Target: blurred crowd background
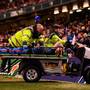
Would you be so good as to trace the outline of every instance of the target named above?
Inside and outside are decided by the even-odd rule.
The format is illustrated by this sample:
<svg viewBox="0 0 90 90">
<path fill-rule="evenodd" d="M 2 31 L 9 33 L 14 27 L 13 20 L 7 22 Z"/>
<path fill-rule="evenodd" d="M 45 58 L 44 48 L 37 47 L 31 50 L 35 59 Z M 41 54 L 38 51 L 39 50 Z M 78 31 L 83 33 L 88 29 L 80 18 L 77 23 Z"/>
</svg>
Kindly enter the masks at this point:
<svg viewBox="0 0 90 90">
<path fill-rule="evenodd" d="M 37 4 L 49 1 L 47 0 L 0 0 L 0 12 L 5 12 L 7 10 L 11 10 L 23 7 L 29 5 Z"/>
<path fill-rule="evenodd" d="M 0 46 L 3 46 L 7 44 L 7 40 L 8 38 L 19 30 L 27 26 L 32 25 L 35 23 L 34 19 L 35 15 L 39 15 L 41 18 L 41 22 L 44 26 L 46 31 L 47 36 L 49 36 L 49 35 L 53 30 L 54 23 L 55 24 L 59 24 L 60 26 L 58 30 L 59 35 L 61 39 L 67 39 L 68 41 L 72 40 L 73 36 L 73 35 L 77 35 L 76 36 L 77 41 L 82 43 L 86 43 L 87 43 L 88 45 L 89 41 L 85 40 L 85 42 L 84 41 L 85 38 L 89 36 L 90 30 L 90 11 L 89 9 L 88 11 L 86 7 L 82 12 L 74 12 L 73 14 L 65 13 L 61 13 L 61 15 L 52 15 L 52 10 L 50 13 L 48 9 L 46 14 L 46 11 L 41 11 L 40 13 L 36 12 L 32 13 L 32 15 L 29 14 L 27 15 L 11 18 L 12 19 L 0 21 Z M 31 5 L 35 5 L 41 3 L 43 3 L 48 1 L 50 0 L 0 0 L 0 13 L 10 10 L 11 10 L 27 6 Z"/>
</svg>

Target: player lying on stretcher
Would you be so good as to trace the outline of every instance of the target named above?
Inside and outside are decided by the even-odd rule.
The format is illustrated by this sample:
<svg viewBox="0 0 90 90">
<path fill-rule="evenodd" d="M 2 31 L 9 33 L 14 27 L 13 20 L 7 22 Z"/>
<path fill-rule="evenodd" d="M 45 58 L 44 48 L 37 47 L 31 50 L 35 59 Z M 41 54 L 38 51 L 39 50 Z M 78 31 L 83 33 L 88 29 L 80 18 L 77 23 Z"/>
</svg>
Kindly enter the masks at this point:
<svg viewBox="0 0 90 90">
<path fill-rule="evenodd" d="M 66 41 L 67 40 L 63 40 L 58 37 L 60 36 L 57 36 L 54 32 L 49 38 L 45 38 L 43 42 L 35 42 L 33 45 L 33 42 L 31 47 L 30 45 L 30 49 L 27 45 L 23 45 L 23 47 L 11 48 L 0 48 L 0 53 L 4 53 L 3 54 L 5 53 L 18 54 L 30 53 L 39 54 L 56 54 L 57 56 L 62 55 L 63 51 L 63 47 Z"/>
<path fill-rule="evenodd" d="M 54 46 L 55 47 L 44 47 L 39 44 L 41 43 L 38 43 L 33 46 L 35 47 L 30 48 L 32 47 L 26 47 L 28 46 L 14 48 L 12 47 L 3 47 L 5 48 L 1 47 L 0 50 L 0 54 L 28 54 L 26 53 L 33 54 L 53 54 L 62 55 L 63 51 L 63 45 L 59 45 L 57 42 Z M 56 46 L 57 46 L 57 47 L 56 48 Z"/>
</svg>

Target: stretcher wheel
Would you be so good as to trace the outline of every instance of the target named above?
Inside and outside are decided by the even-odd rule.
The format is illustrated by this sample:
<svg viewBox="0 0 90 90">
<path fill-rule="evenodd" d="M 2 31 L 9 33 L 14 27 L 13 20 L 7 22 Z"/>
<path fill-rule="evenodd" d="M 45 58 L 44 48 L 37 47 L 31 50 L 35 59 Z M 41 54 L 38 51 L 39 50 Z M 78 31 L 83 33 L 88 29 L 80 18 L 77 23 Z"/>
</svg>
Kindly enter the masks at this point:
<svg viewBox="0 0 90 90">
<path fill-rule="evenodd" d="M 38 68 L 34 66 L 31 66 L 29 67 L 25 69 L 24 68 L 23 75 L 23 79 L 27 82 L 35 82 L 39 81 L 41 77 L 41 73 L 39 69 Z"/>
</svg>

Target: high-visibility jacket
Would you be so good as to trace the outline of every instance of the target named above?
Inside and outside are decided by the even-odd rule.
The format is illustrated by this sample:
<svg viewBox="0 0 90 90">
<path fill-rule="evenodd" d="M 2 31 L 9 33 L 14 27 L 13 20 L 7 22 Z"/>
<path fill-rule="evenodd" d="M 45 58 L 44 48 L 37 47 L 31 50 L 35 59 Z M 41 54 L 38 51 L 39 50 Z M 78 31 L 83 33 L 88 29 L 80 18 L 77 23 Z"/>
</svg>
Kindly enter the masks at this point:
<svg viewBox="0 0 90 90">
<path fill-rule="evenodd" d="M 47 40 L 45 43 L 45 47 L 53 47 L 55 43 L 59 42 L 60 44 L 64 45 L 66 41 L 67 40 L 64 40 L 60 39 L 60 38 L 57 34 L 53 33 Z"/>
<path fill-rule="evenodd" d="M 23 42 L 27 42 L 27 46 L 29 46 L 33 41 L 32 34 L 32 30 L 31 30 L 27 27 L 19 31 L 15 34 L 8 39 L 10 40 L 8 40 L 12 47 L 22 47 L 23 46 Z"/>
</svg>

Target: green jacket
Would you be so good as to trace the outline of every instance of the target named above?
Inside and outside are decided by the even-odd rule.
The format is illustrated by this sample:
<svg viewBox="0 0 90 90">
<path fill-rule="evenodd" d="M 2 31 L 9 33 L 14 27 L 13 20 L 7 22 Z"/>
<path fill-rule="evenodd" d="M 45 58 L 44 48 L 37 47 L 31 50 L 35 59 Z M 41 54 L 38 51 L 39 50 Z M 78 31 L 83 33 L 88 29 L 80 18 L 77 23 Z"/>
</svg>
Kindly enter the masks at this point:
<svg viewBox="0 0 90 90">
<path fill-rule="evenodd" d="M 27 42 L 27 45 L 30 45 L 33 41 L 32 35 L 32 31 L 27 27 L 19 31 L 9 38 L 9 40 L 8 40 L 12 47 L 22 47 L 23 46 L 23 42 Z"/>
<path fill-rule="evenodd" d="M 55 43 L 59 42 L 60 44 L 64 45 L 66 41 L 67 40 L 64 40 L 60 39 L 60 38 L 57 34 L 53 33 L 51 35 L 47 40 L 45 44 L 45 47 L 53 47 Z"/>
</svg>

